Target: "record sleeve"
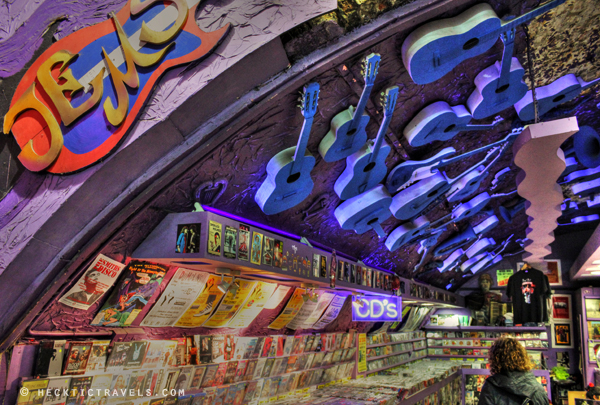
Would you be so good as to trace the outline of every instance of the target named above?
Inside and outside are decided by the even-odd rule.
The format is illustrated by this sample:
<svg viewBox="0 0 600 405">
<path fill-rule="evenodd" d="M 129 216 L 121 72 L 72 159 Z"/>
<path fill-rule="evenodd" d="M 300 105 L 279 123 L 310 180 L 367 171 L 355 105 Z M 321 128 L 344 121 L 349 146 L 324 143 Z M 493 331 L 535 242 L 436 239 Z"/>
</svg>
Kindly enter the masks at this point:
<svg viewBox="0 0 600 405">
<path fill-rule="evenodd" d="M 32 380 L 24 381 L 21 384 L 21 389 L 19 390 L 19 394 L 17 398 L 17 405 L 42 405 L 45 397 L 44 395 L 38 395 L 38 390 L 44 390 L 47 388 L 49 381 L 48 379 L 36 379 Z"/>
<path fill-rule="evenodd" d="M 276 239 L 274 241 L 274 257 L 273 266 L 280 268 L 282 267 L 283 251 L 283 241 Z"/>
<path fill-rule="evenodd" d="M 77 342 L 73 341 L 69 343 L 68 352 L 63 371 L 63 375 L 77 375 L 84 374 L 86 369 L 89 356 L 91 352 L 91 342 Z"/>
<path fill-rule="evenodd" d="M 219 386 L 224 384 L 224 381 L 227 369 L 227 363 L 220 363 L 218 366 L 216 375 L 215 377 L 214 386 Z"/>
<path fill-rule="evenodd" d="M 262 250 L 262 244 L 263 234 L 255 232 L 253 232 L 253 236 L 251 250 L 251 263 L 259 265 L 261 264 Z"/>
<path fill-rule="evenodd" d="M 56 378 L 49 378 L 45 396 L 43 402 L 44 405 L 65 405 L 70 385 L 70 377 L 58 377 Z"/>
<path fill-rule="evenodd" d="M 88 397 L 89 389 L 92 383 L 93 377 L 89 376 L 84 376 L 82 377 L 72 377 L 69 390 L 69 395 L 66 402 L 66 405 L 73 405 L 87 402 Z"/>
<path fill-rule="evenodd" d="M 91 351 L 86 368 L 86 373 L 92 373 L 98 371 L 104 371 L 106 365 L 108 348 L 110 344 L 110 340 L 105 341 L 93 341 L 92 344 Z"/>
<path fill-rule="evenodd" d="M 56 376 L 61 376 L 63 369 L 63 362 L 66 340 L 55 341 L 53 340 L 41 340 L 38 346 L 37 351 L 34 375 L 39 377 Z"/>
<path fill-rule="evenodd" d="M 226 371 L 224 379 L 224 383 L 226 384 L 230 384 L 234 382 L 236 374 L 238 363 L 238 361 L 229 361 L 227 364 Z"/>
<path fill-rule="evenodd" d="M 127 357 L 125 363 L 125 368 L 137 368 L 141 367 L 143 359 L 144 359 L 148 343 L 147 341 L 137 341 L 135 342 L 131 342 L 131 346 L 127 352 Z"/>
<path fill-rule="evenodd" d="M 209 223 L 209 234 L 207 240 L 208 243 L 207 250 L 209 254 L 220 256 L 221 254 L 222 225 L 218 222 L 210 220 Z"/>
<path fill-rule="evenodd" d="M 224 257 L 231 259 L 236 259 L 237 253 L 237 229 L 230 226 L 225 226 L 224 253 Z"/>
<path fill-rule="evenodd" d="M 239 228 L 239 233 L 238 256 L 238 260 L 248 261 L 249 259 L 250 232 L 249 226 L 240 223 Z"/>
<path fill-rule="evenodd" d="M 100 402 L 106 403 L 109 398 L 106 391 L 110 392 L 110 389 L 112 381 L 112 374 L 100 374 L 93 377 L 92 383 L 90 387 L 89 397 L 86 405 L 100 405 Z"/>
<path fill-rule="evenodd" d="M 270 237 L 264 235 L 263 261 L 264 266 L 265 265 L 272 266 L 273 264 L 274 239 Z"/>
<path fill-rule="evenodd" d="M 202 382 L 201 385 L 202 388 L 205 388 L 214 386 L 217 370 L 219 366 L 215 364 L 211 365 L 206 366 L 206 371 Z"/>
<path fill-rule="evenodd" d="M 200 389 L 200 386 L 204 377 L 206 369 L 206 366 L 197 366 L 194 368 L 194 372 L 191 379 L 190 384 L 188 387 L 189 390 L 193 390 Z"/>
</svg>

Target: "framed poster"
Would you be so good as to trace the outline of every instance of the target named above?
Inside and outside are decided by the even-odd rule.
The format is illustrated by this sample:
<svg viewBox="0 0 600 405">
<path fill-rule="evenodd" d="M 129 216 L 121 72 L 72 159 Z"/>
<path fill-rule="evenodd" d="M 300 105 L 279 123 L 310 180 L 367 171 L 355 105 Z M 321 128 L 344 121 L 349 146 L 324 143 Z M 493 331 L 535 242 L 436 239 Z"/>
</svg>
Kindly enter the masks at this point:
<svg viewBox="0 0 600 405">
<path fill-rule="evenodd" d="M 509 278 L 513 275 L 513 269 L 498 269 L 497 272 L 497 284 L 499 287 L 502 286 L 507 286 Z"/>
<path fill-rule="evenodd" d="M 571 295 L 567 294 L 553 294 L 551 300 L 552 298 L 552 313 L 554 321 L 571 321 L 571 308 L 572 310 L 571 301 Z"/>
<path fill-rule="evenodd" d="M 572 327 L 571 323 L 567 323 L 563 324 L 559 323 L 554 323 L 552 326 L 552 331 L 553 347 L 558 348 L 573 348 L 572 331 Z"/>
<path fill-rule="evenodd" d="M 545 261 L 547 265 L 547 271 L 542 270 L 548 278 L 549 284 L 551 286 L 562 286 L 562 269 L 560 260 L 549 259 Z M 517 262 L 517 271 L 519 271 L 525 262 Z"/>
<path fill-rule="evenodd" d="M 600 299 L 597 299 L 585 298 L 585 303 L 586 317 L 589 319 L 600 319 Z"/>
</svg>

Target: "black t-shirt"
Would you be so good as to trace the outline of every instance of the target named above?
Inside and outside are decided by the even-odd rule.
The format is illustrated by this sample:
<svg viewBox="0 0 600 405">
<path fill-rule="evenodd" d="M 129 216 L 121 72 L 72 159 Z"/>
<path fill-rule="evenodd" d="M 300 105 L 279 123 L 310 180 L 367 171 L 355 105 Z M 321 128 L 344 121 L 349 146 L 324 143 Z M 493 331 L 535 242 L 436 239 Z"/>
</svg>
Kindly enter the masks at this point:
<svg viewBox="0 0 600 405">
<path fill-rule="evenodd" d="M 513 305 L 514 321 L 515 324 L 523 324 L 529 322 L 547 322 L 548 319 L 545 300 L 550 297 L 551 292 L 547 276 L 537 269 L 529 269 L 520 271 L 510 277 L 508 281 L 507 294 L 512 300 Z"/>
</svg>

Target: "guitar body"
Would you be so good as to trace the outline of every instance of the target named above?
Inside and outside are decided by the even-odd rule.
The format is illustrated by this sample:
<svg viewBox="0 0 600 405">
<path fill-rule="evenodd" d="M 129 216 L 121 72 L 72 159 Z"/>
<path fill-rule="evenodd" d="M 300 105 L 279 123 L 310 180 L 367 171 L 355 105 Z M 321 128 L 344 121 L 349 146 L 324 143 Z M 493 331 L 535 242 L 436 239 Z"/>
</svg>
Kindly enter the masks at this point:
<svg viewBox="0 0 600 405">
<path fill-rule="evenodd" d="M 600 167 L 595 167 L 597 168 L 592 168 L 583 170 L 575 171 L 568 175 L 564 178 L 566 182 L 584 182 L 600 177 Z"/>
<path fill-rule="evenodd" d="M 469 201 L 469 202 L 461 204 L 454 208 L 452 212 L 452 218 L 455 223 L 475 215 L 481 211 L 488 203 L 491 199 L 488 193 L 484 192 L 485 193 L 480 194 Z"/>
<path fill-rule="evenodd" d="M 434 257 L 442 256 L 446 254 L 456 248 L 461 247 L 478 238 L 470 225 L 464 231 L 445 241 L 436 248 L 434 252 Z"/>
<path fill-rule="evenodd" d="M 463 61 L 481 54 L 491 48 L 498 39 L 497 35 L 488 34 L 501 31 L 501 21 L 489 4 L 481 3 L 472 7 L 456 17 L 434 21 L 423 25 L 411 33 L 405 40 L 402 46 L 402 57 L 404 64 L 412 79 L 415 83 L 420 85 L 433 82 L 441 78 Z"/>
<path fill-rule="evenodd" d="M 295 175 L 291 172 L 293 164 L 296 147 L 290 147 L 278 153 L 271 159 L 267 165 L 267 177 L 258 190 L 255 196 L 255 200 L 266 215 L 272 215 L 286 210 L 293 207 L 303 201 L 312 191 L 314 184 L 310 174 L 315 165 L 316 160 L 310 152 L 306 151 L 304 157 L 299 175 Z"/>
<path fill-rule="evenodd" d="M 375 161 L 369 162 L 372 155 L 373 141 L 369 139 L 360 150 L 348 157 L 345 170 L 336 181 L 334 186 L 334 190 L 341 200 L 346 200 L 360 194 L 381 182 L 387 173 L 387 169 L 385 161 L 392 148 L 384 142 L 381 147 Z"/>
<path fill-rule="evenodd" d="M 485 166 L 482 165 L 467 174 L 451 186 L 449 190 L 446 194 L 448 202 L 453 203 L 461 201 L 466 198 L 467 198 L 476 193 L 487 174 L 485 170 Z"/>
<path fill-rule="evenodd" d="M 337 114 L 332 120 L 330 129 L 319 145 L 318 151 L 326 162 L 334 162 L 347 157 L 358 151 L 365 143 L 367 139 L 366 127 L 369 122 L 370 118 L 367 114 L 363 114 L 360 118 L 360 122 L 355 130 L 349 130 L 353 119 L 354 107 L 350 106 L 349 108 Z"/>
<path fill-rule="evenodd" d="M 397 191 L 414 180 L 416 173 L 419 169 L 423 169 L 431 167 L 443 159 L 454 155 L 456 152 L 454 148 L 449 147 L 444 149 L 432 157 L 421 161 L 406 161 L 398 165 L 393 169 L 390 172 L 387 179 L 386 184 L 387 189 L 392 193 Z M 430 170 L 428 174 L 430 175 Z"/>
<path fill-rule="evenodd" d="M 411 146 L 416 147 L 422 146 L 435 141 L 446 141 L 452 138 L 460 132 L 469 122 L 472 118 L 471 115 L 463 105 L 452 107 L 445 101 L 438 101 L 422 109 L 409 123 L 404 130 L 404 135 Z"/>
<path fill-rule="evenodd" d="M 443 262 L 442 266 L 437 269 L 442 273 L 451 270 L 455 267 L 461 262 L 465 253 L 461 248 L 459 248 L 452 252 Z"/>
<path fill-rule="evenodd" d="M 512 106 L 524 97 L 528 90 L 527 85 L 523 82 L 524 70 L 517 58 L 512 57 L 508 80 L 506 85 L 498 89 L 498 84 L 500 80 L 501 64 L 498 62 L 482 71 L 476 76 L 475 81 L 476 88 L 467 100 L 467 105 L 474 119 L 481 119 L 489 117 L 498 113 Z"/>
<path fill-rule="evenodd" d="M 392 231 L 386 240 L 385 244 L 389 251 L 394 251 L 404 245 L 415 241 L 427 233 L 430 222 L 423 215 L 410 222 L 401 225 Z"/>
<path fill-rule="evenodd" d="M 596 179 L 576 184 L 572 186 L 573 193 L 581 197 L 589 196 L 600 192 L 600 179 Z"/>
<path fill-rule="evenodd" d="M 483 235 L 495 228 L 500 222 L 496 215 L 490 215 L 490 216 L 477 225 L 473 227 L 474 232 L 478 235 Z"/>
<path fill-rule="evenodd" d="M 395 218 L 402 220 L 408 220 L 418 215 L 450 187 L 446 178 L 442 173 L 438 173 L 428 178 L 421 180 L 413 185 L 403 190 L 394 196 L 390 209 Z"/>
<path fill-rule="evenodd" d="M 334 214 L 343 230 L 354 230 L 357 234 L 361 234 L 380 225 L 380 224 L 391 216 L 389 209 L 392 199 L 389 194 L 381 184 L 369 190 L 346 201 L 336 208 Z"/>
<path fill-rule="evenodd" d="M 482 238 L 476 242 L 466 250 L 466 254 L 468 258 L 472 258 L 486 252 L 493 250 L 497 243 L 491 238 Z"/>
<path fill-rule="evenodd" d="M 538 115 L 541 116 L 560 104 L 571 100 L 579 95 L 582 89 L 581 84 L 578 79 L 574 74 L 568 74 L 561 77 L 548 85 L 536 88 L 536 96 L 538 103 Z M 514 107 L 520 119 L 525 122 L 534 120 L 535 118 L 533 99 L 531 90 L 529 90 L 522 99 L 515 103 Z"/>
</svg>

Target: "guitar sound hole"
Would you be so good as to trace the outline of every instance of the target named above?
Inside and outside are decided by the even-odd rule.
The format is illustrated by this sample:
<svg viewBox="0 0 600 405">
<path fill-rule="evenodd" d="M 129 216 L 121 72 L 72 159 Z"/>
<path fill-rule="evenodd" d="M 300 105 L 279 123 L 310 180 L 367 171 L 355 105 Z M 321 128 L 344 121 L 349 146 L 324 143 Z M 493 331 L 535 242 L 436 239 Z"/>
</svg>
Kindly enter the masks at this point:
<svg viewBox="0 0 600 405">
<path fill-rule="evenodd" d="M 352 129 L 347 132 L 347 136 L 353 136 L 357 131 L 357 129 Z"/>
<path fill-rule="evenodd" d="M 438 190 L 434 190 L 430 192 L 427 196 L 429 198 L 430 198 L 434 196 L 438 193 Z"/>
<path fill-rule="evenodd" d="M 378 222 L 379 221 L 378 218 L 375 218 L 371 220 L 366 224 L 371 225 Z"/>
<path fill-rule="evenodd" d="M 473 38 L 469 40 L 463 45 L 463 49 L 465 50 L 469 50 L 473 48 L 478 45 L 479 41 L 479 39 L 477 38 Z"/>
<path fill-rule="evenodd" d="M 500 94 L 498 93 L 503 93 L 505 91 L 509 88 L 510 84 L 506 84 L 500 87 L 495 90 L 495 93 Z"/>
<path fill-rule="evenodd" d="M 296 182 L 299 179 L 301 174 L 300 173 L 296 173 L 291 175 L 287 178 L 287 184 Z"/>
<path fill-rule="evenodd" d="M 376 165 L 375 162 L 371 162 L 362 170 L 365 172 L 371 171 L 375 166 Z"/>
<path fill-rule="evenodd" d="M 560 101 L 564 99 L 565 97 L 565 95 L 560 95 L 556 97 L 552 100 L 555 103 Z"/>
<path fill-rule="evenodd" d="M 444 129 L 445 134 L 446 133 L 452 131 L 456 126 L 457 125 L 453 124 Z"/>
</svg>

